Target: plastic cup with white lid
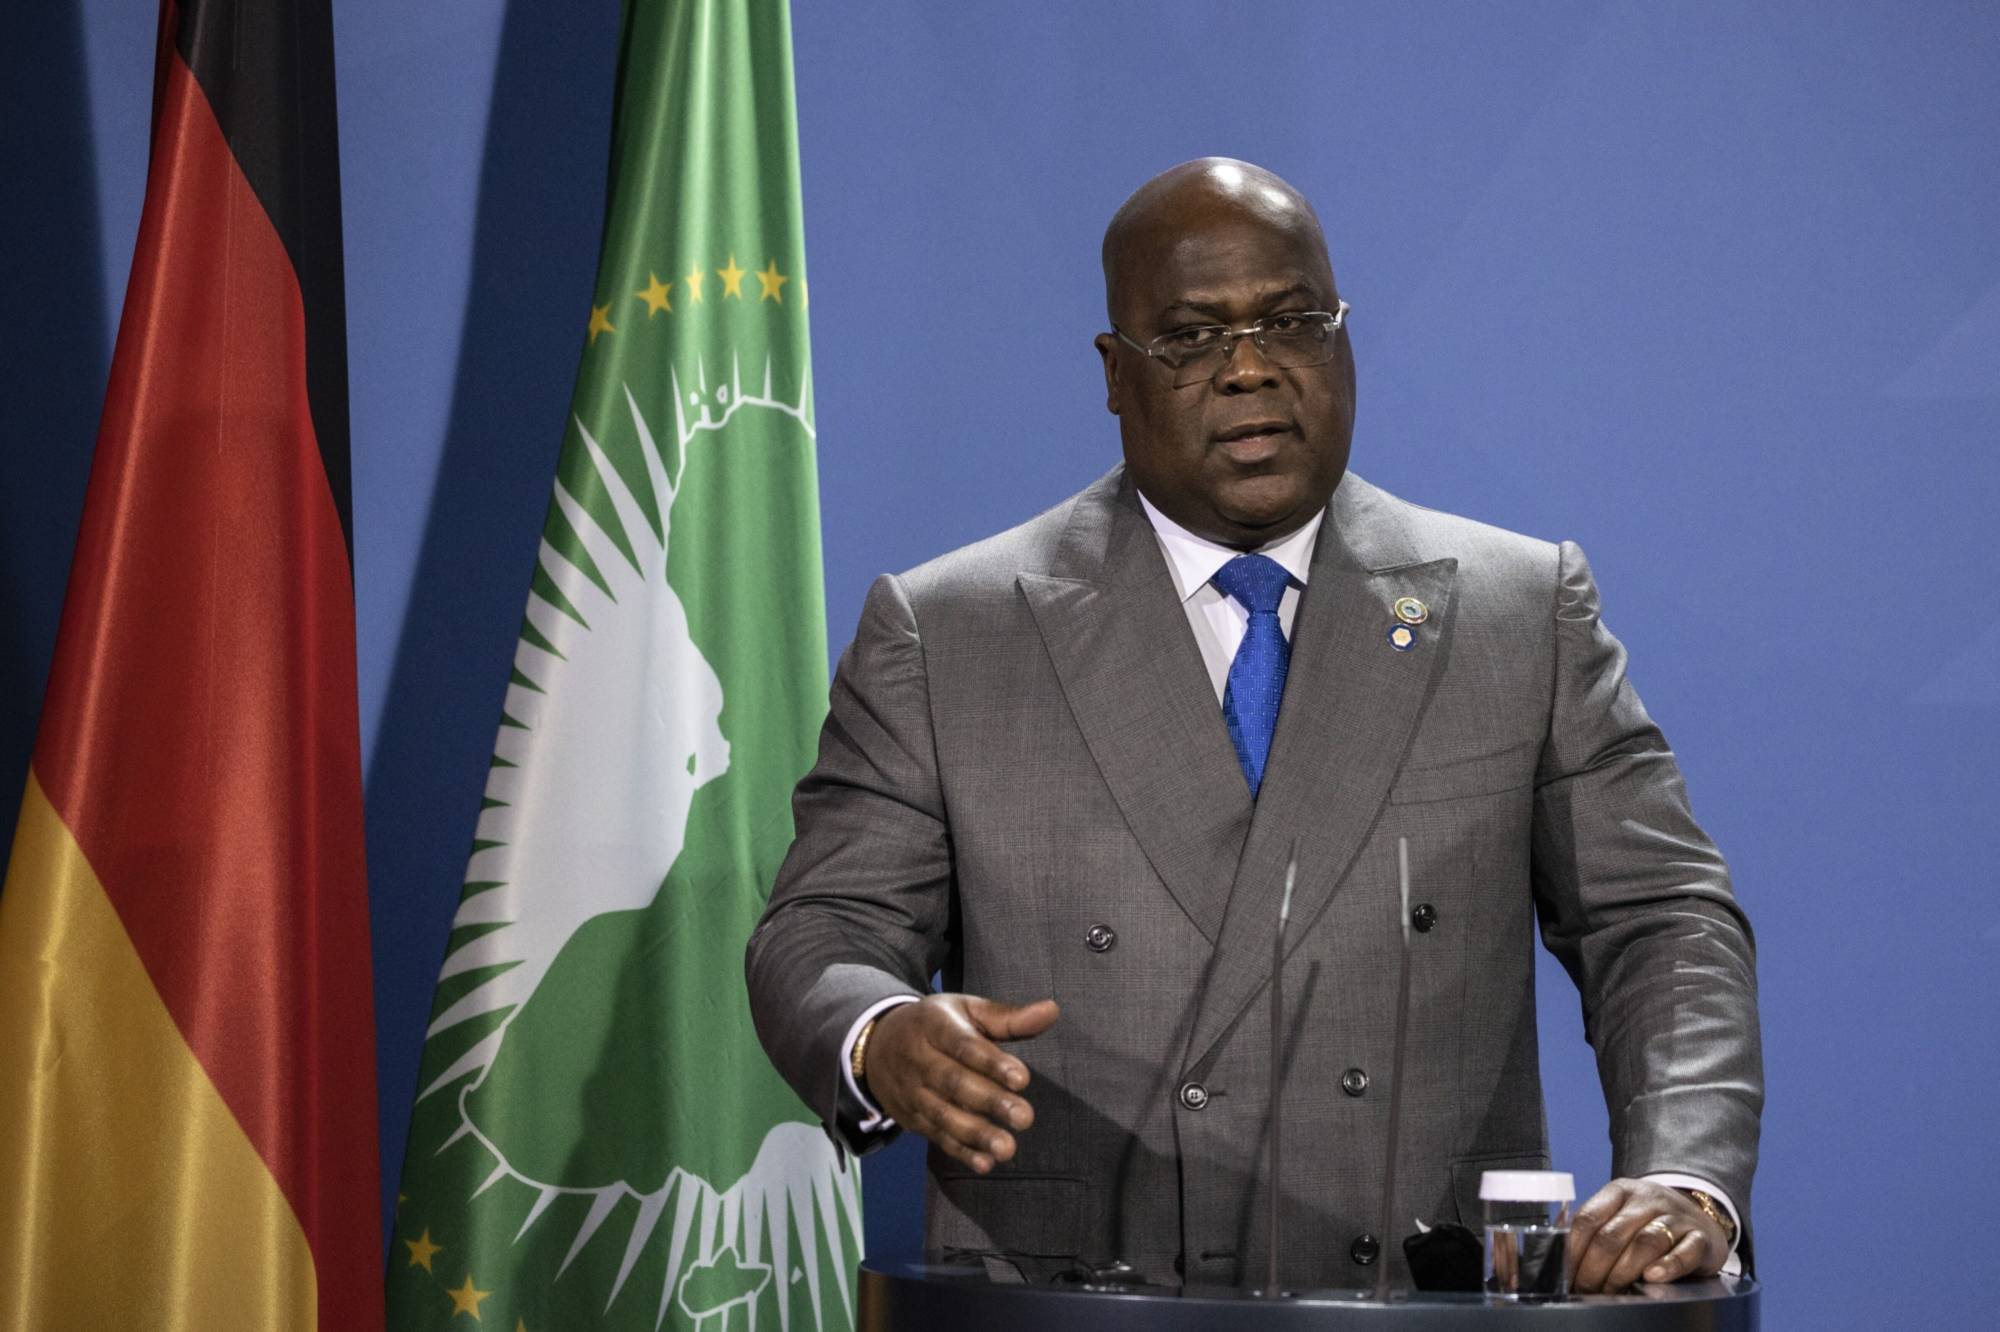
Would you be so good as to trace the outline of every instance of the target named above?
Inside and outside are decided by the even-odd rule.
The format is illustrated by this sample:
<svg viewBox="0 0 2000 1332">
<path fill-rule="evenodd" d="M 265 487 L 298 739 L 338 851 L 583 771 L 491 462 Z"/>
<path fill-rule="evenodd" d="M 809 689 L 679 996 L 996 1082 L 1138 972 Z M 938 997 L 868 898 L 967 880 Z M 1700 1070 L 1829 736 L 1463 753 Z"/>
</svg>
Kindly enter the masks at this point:
<svg viewBox="0 0 2000 1332">
<path fill-rule="evenodd" d="M 1570 1232 L 1575 1191 L 1573 1176 L 1569 1172 L 1496 1170 L 1483 1172 L 1480 1189 L 1484 1219 L 1485 1285 L 1489 1295 L 1508 1300 L 1559 1300 L 1568 1297 L 1567 1244 Z"/>
</svg>

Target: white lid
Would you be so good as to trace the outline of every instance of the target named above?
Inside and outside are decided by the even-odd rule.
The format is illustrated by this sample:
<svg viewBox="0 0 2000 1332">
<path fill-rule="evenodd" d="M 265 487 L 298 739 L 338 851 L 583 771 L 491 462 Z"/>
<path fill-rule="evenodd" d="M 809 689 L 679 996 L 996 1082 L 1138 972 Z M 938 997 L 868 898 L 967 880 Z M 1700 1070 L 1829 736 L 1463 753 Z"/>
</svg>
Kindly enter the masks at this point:
<svg viewBox="0 0 2000 1332">
<path fill-rule="evenodd" d="M 1482 1200 L 1513 1202 L 1566 1202 L 1575 1200 L 1574 1177 L 1568 1172 L 1546 1171 L 1484 1171 L 1481 1178 L 1480 1196 Z"/>
</svg>

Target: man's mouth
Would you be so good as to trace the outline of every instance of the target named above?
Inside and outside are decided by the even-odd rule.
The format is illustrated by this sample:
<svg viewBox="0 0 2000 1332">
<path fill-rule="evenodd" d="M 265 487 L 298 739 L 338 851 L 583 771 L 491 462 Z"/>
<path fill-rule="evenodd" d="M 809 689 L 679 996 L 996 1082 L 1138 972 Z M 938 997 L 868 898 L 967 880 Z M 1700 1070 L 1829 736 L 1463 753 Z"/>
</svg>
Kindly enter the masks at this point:
<svg viewBox="0 0 2000 1332">
<path fill-rule="evenodd" d="M 1294 432 L 1291 423 L 1282 420 L 1269 419 L 1246 422 L 1233 426 L 1213 436 L 1213 441 L 1236 460 L 1247 462 L 1260 460 L 1274 450 L 1279 437 Z"/>
</svg>

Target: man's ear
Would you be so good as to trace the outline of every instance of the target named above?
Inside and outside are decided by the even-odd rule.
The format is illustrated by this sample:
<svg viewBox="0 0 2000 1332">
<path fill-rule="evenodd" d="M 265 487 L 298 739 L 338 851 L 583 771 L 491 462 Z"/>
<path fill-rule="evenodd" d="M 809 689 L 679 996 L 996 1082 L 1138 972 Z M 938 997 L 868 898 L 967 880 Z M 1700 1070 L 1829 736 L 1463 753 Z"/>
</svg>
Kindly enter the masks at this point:
<svg viewBox="0 0 2000 1332">
<path fill-rule="evenodd" d="M 1103 363 L 1107 394 L 1106 405 L 1109 412 L 1115 416 L 1120 414 L 1120 388 L 1118 351 L 1119 341 L 1115 334 L 1105 333 L 1094 337 L 1094 345 L 1099 352 Z"/>
</svg>

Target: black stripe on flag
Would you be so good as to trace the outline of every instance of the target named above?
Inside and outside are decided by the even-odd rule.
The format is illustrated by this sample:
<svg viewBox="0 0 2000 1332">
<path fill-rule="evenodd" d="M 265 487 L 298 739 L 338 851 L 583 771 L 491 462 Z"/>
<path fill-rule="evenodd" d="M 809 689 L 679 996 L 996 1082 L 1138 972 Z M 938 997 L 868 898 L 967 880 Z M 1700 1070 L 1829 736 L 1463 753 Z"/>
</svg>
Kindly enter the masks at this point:
<svg viewBox="0 0 2000 1332">
<path fill-rule="evenodd" d="M 340 520 L 351 567 L 353 544 L 343 262 L 333 40 L 329 0 L 176 0 L 180 18 L 172 40 L 209 101 L 234 156 L 277 231 L 299 279 L 305 314 L 308 399 L 318 445 Z"/>
</svg>

